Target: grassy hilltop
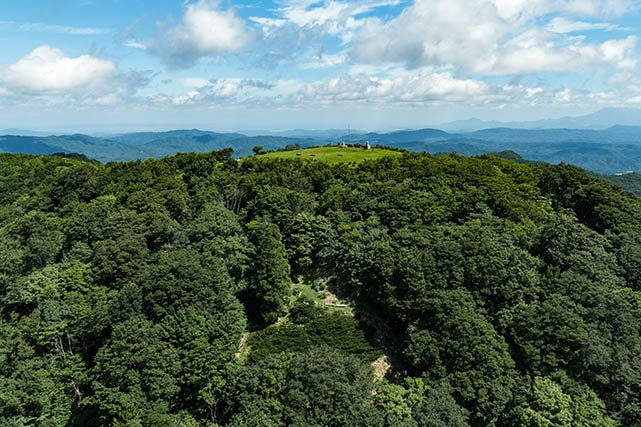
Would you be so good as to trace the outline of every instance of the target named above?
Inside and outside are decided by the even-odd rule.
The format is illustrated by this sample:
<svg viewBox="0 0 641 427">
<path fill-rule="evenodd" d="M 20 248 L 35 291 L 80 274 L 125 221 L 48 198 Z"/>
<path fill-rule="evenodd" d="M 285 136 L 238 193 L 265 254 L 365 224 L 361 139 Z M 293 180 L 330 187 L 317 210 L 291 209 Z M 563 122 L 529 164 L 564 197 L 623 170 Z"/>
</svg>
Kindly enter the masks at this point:
<svg viewBox="0 0 641 427">
<path fill-rule="evenodd" d="M 369 151 L 359 147 L 350 147 L 342 148 L 334 146 L 318 147 L 286 151 L 274 151 L 259 155 L 259 157 L 270 158 L 282 158 L 287 159 L 298 158 L 316 160 L 321 160 L 330 163 L 338 163 L 361 162 L 367 160 L 373 160 L 389 156 L 401 156 L 402 152 L 381 148 L 373 148 Z"/>
</svg>

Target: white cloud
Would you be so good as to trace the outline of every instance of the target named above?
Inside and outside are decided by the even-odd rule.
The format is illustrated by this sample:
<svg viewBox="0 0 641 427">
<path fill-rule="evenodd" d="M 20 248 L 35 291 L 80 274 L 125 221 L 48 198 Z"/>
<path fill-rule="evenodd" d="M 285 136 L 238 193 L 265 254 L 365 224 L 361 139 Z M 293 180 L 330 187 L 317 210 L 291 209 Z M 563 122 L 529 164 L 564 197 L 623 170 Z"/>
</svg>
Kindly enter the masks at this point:
<svg viewBox="0 0 641 427">
<path fill-rule="evenodd" d="M 616 64 L 618 68 L 625 69 L 631 69 L 635 68 L 637 59 L 636 48 L 637 38 L 634 36 L 630 36 L 625 39 L 619 40 L 608 40 L 597 47 L 601 58 L 606 62 Z"/>
<path fill-rule="evenodd" d="M 589 44 L 577 43 L 561 46 L 554 46 L 554 39 L 538 30 L 532 30 L 507 42 L 498 53 L 496 59 L 487 70 L 478 70 L 491 74 L 528 74 L 542 71 L 561 72 L 572 72 L 588 68 L 592 69 L 602 66 L 624 69 L 634 68 L 636 64 L 636 37 L 632 36 L 619 40 L 610 40 L 600 44 Z"/>
<path fill-rule="evenodd" d="M 261 37 L 252 47 L 250 51 L 254 60 L 253 65 L 264 68 L 275 68 L 285 63 L 294 64 L 300 69 L 309 69 L 328 68 L 342 65 L 347 58 L 343 52 L 354 34 L 375 11 L 382 7 L 396 5 L 408 0 L 277 0 L 275 9 L 271 10 L 272 16 L 253 16 L 248 19 L 259 28 Z M 340 39 L 341 47 L 334 43 L 328 44 L 329 39 Z"/>
<path fill-rule="evenodd" d="M 0 82 L 14 92 L 31 93 L 57 94 L 98 88 L 106 82 L 116 77 L 117 71 L 116 65 L 112 62 L 96 58 L 90 55 L 83 55 L 73 58 L 66 56 L 63 51 L 44 45 L 35 49 L 15 63 L 6 67 L 0 68 Z"/>
<path fill-rule="evenodd" d="M 108 28 L 90 27 L 75 27 L 41 23 L 27 23 L 19 25 L 19 31 L 30 32 L 37 32 L 70 35 L 77 35 L 82 36 L 107 34 L 113 32 L 113 29 Z"/>
<path fill-rule="evenodd" d="M 14 63 L 0 66 L 0 105 L 28 105 L 32 103 L 44 108 L 66 105 L 76 109 L 95 107 L 107 107 L 119 104 L 124 105 L 139 102 L 138 91 L 149 84 L 155 75 L 150 71 L 135 71 L 119 72 L 117 66 L 114 62 L 98 58 L 88 54 L 72 57 L 60 50 L 43 44 Z"/>
<path fill-rule="evenodd" d="M 113 32 L 114 30 L 110 28 L 94 27 L 86 27 L 66 26 L 39 22 L 23 23 L 12 21 L 0 21 L 0 27 L 6 27 L 10 29 L 22 32 L 41 33 L 48 33 L 68 35 L 86 36 L 107 34 Z"/>
<path fill-rule="evenodd" d="M 282 89 L 279 85 L 282 81 L 270 82 L 258 80 L 235 78 L 207 79 L 200 77 L 189 77 L 181 80 L 181 85 L 188 89 L 186 93 L 171 96 L 167 95 L 154 96 L 154 103 L 161 104 L 171 103 L 176 106 L 196 105 L 200 106 L 217 105 L 223 103 L 228 104 L 250 103 L 254 101 L 264 103 L 269 99 L 282 94 Z"/>
<path fill-rule="evenodd" d="M 509 30 L 509 25 L 499 16 L 495 7 L 489 2 L 458 0 L 417 0 L 413 5 L 405 9 L 398 17 L 387 23 L 376 20 L 369 20 L 364 28 L 356 34 L 353 43 L 353 56 L 356 61 L 376 63 L 404 63 L 412 67 L 430 64 L 455 64 L 472 68 L 481 60 L 487 60 L 502 38 Z"/>
<path fill-rule="evenodd" d="M 587 17 L 595 17 L 600 19 L 619 16 L 630 10 L 634 6 L 633 1 L 621 0 L 493 0 L 499 14 L 502 18 L 510 20 L 526 20 L 554 13 L 562 13 Z"/>
<path fill-rule="evenodd" d="M 406 70 L 398 68 L 389 70 L 385 75 L 374 76 L 352 73 L 305 83 L 298 80 L 276 80 L 270 82 L 237 78 L 209 79 L 198 77 L 185 78 L 180 81 L 186 92 L 173 95 L 160 95 L 152 97 L 155 104 L 179 106 L 204 107 L 219 105 L 268 106 L 294 108 L 305 106 L 331 105 L 343 103 L 393 105 L 427 105 L 464 102 L 470 105 L 482 105 L 502 103 L 512 99 L 522 99 L 532 103 L 534 98 L 544 95 L 544 89 L 537 87 L 516 86 L 498 87 L 475 79 L 460 79 L 447 72 L 435 72 L 428 68 L 417 70 Z"/>
<path fill-rule="evenodd" d="M 211 81 L 207 79 L 199 77 L 188 77 L 181 80 L 182 85 L 186 87 L 192 88 L 196 88 L 196 89 L 204 87 L 209 86 L 211 85 Z"/>
<path fill-rule="evenodd" d="M 347 101 L 395 103 L 421 104 L 435 102 L 483 102 L 493 97 L 493 89 L 485 83 L 470 79 L 458 79 L 448 73 L 437 73 L 427 70 L 409 71 L 398 70 L 390 76 L 344 75 L 306 85 L 300 92 L 302 97 L 307 100 L 325 102 Z"/>
<path fill-rule="evenodd" d="M 374 76 L 362 74 L 349 74 L 306 84 L 299 90 L 298 95 L 287 99 L 288 105 L 299 106 L 308 105 L 331 105 L 350 104 L 362 106 L 379 105 L 383 107 L 395 106 L 404 108 L 413 107 L 439 107 L 464 104 L 469 107 L 493 108 L 498 109 L 508 107 L 517 109 L 531 107 L 585 107 L 621 105 L 630 102 L 637 102 L 640 98 L 641 89 L 634 91 L 627 87 L 620 91 L 612 90 L 593 92 L 568 88 L 552 90 L 539 86 L 532 86 L 517 84 L 496 85 L 473 79 L 462 79 L 446 72 L 436 72 L 428 67 L 414 70 L 390 69 L 385 76 Z"/>
<path fill-rule="evenodd" d="M 215 1 L 202 1 L 188 6 L 183 19 L 183 28 L 173 28 L 175 38 L 194 43 L 197 49 L 204 53 L 217 53 L 237 50 L 243 47 L 248 40 L 244 23 L 241 19 L 237 18 L 232 10 L 223 11 L 218 9 L 219 4 Z"/>
<path fill-rule="evenodd" d="M 124 42 L 124 46 L 129 47 L 136 49 L 144 50 L 148 49 L 146 44 L 133 39 Z"/>
<path fill-rule="evenodd" d="M 265 36 L 269 38 L 278 38 L 279 31 L 286 32 L 291 38 L 292 34 L 298 33 L 300 37 L 309 39 L 318 36 L 331 35 L 340 37 L 344 43 L 348 43 L 354 32 L 366 22 L 366 15 L 382 7 L 400 4 L 408 0 L 363 0 L 357 1 L 319 0 L 284 0 L 277 3 L 281 6 L 274 11 L 278 16 L 277 18 L 251 17 L 250 20 L 260 25 Z M 300 35 L 307 32 L 305 36 Z"/>
<path fill-rule="evenodd" d="M 625 10 L 621 2 L 578 1 L 472 0 L 416 0 L 413 4 L 391 21 L 369 20 L 363 28 L 356 33 L 351 51 L 352 59 L 358 62 L 377 64 L 403 64 L 410 68 L 428 65 L 446 67 L 456 67 L 466 73 L 478 75 L 516 75 L 548 71 L 559 72 L 577 71 L 587 66 L 629 68 L 636 64 L 636 39 L 631 37 L 610 40 L 600 44 L 589 43 L 582 37 L 571 37 L 561 33 L 572 32 L 580 28 L 587 29 L 587 24 L 564 20 L 553 20 L 546 28 L 539 23 L 551 12 L 567 11 L 590 16 L 600 13 L 615 14 Z M 592 29 L 596 26 L 602 29 L 610 29 L 604 25 L 590 24 Z"/>
<path fill-rule="evenodd" d="M 300 68 L 305 69 L 315 69 L 335 67 L 344 64 L 348 60 L 348 55 L 344 53 L 339 53 L 335 54 L 322 54 L 315 58 L 310 61 L 304 63 L 300 65 Z"/>
<path fill-rule="evenodd" d="M 330 22 L 337 23 L 341 21 L 345 21 L 350 14 L 351 7 L 347 3 L 332 1 L 323 2 L 320 6 L 317 1 L 311 0 L 295 0 L 289 2 L 282 8 L 279 11 L 287 20 L 301 27 L 310 26 L 323 26 Z"/>
<path fill-rule="evenodd" d="M 93 98 L 89 98 L 84 101 L 84 105 L 91 106 L 110 106 L 115 105 L 122 101 L 118 95 L 113 93 L 102 96 L 100 96 Z"/>
<path fill-rule="evenodd" d="M 249 20 L 261 26 L 265 35 L 269 36 L 275 30 L 283 27 L 287 25 L 289 21 L 285 19 L 281 19 L 261 17 L 250 17 Z"/>
<path fill-rule="evenodd" d="M 552 19 L 546 27 L 546 29 L 552 32 L 563 34 L 577 32 L 598 30 L 609 31 L 620 29 L 617 25 L 605 22 L 590 22 L 571 20 L 564 17 L 557 17 Z"/>
<path fill-rule="evenodd" d="M 557 102 L 566 104 L 571 102 L 573 99 L 573 94 L 571 90 L 567 88 L 562 90 L 555 93 L 555 98 Z"/>
<path fill-rule="evenodd" d="M 238 51 L 247 45 L 251 38 L 244 21 L 236 15 L 232 8 L 222 9 L 218 0 L 199 0 L 198 2 L 188 4 L 181 23 L 174 25 L 160 24 L 159 29 L 160 34 L 146 46 L 149 51 L 160 56 L 173 66 L 178 67 L 189 67 L 200 57 Z"/>
</svg>

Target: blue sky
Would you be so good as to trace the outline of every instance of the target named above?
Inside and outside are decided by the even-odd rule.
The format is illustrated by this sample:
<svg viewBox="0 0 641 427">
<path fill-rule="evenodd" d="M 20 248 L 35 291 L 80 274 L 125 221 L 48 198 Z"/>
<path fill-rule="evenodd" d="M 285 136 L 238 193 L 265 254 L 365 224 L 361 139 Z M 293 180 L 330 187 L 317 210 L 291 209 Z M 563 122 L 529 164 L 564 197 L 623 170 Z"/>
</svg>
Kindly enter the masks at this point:
<svg viewBox="0 0 641 427">
<path fill-rule="evenodd" d="M 378 0 L 345 1 L 283 0 L 21 0 L 0 6 L 0 128 L 22 128 L 58 131 L 108 132 L 195 127 L 216 130 L 326 128 L 393 129 L 426 126 L 469 117 L 504 120 L 522 120 L 582 114 L 611 106 L 637 107 L 641 102 L 641 77 L 639 73 L 639 0 Z"/>
</svg>

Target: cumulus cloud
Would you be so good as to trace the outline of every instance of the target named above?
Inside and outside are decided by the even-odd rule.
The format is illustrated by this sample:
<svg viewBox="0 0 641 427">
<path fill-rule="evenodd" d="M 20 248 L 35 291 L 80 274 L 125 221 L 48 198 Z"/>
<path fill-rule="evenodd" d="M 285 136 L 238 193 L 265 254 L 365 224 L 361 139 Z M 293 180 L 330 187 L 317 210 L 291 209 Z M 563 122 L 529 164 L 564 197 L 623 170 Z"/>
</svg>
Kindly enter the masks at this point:
<svg viewBox="0 0 641 427">
<path fill-rule="evenodd" d="M 188 77 L 181 80 L 182 85 L 188 90 L 184 93 L 173 96 L 163 95 L 155 98 L 155 103 L 166 104 L 168 103 L 176 106 L 194 105 L 205 106 L 209 105 L 247 103 L 258 101 L 262 103 L 267 99 L 279 93 L 274 91 L 277 83 L 261 80 L 234 78 L 208 79 L 197 77 Z"/>
<path fill-rule="evenodd" d="M 51 105 L 55 105 L 72 101 L 75 106 L 92 105 L 106 106 L 114 104 L 118 101 L 132 100 L 140 88 L 148 85 L 155 75 L 149 71 L 135 71 L 119 72 L 116 63 L 85 54 L 75 57 L 70 57 L 62 51 L 46 44 L 35 49 L 13 64 L 0 67 L 0 96 L 6 99 L 11 99 L 15 102 L 21 102 L 33 97 L 38 97 L 39 101 Z"/>
<path fill-rule="evenodd" d="M 636 67 L 636 37 L 630 36 L 624 39 L 616 39 L 607 41 L 600 44 L 591 44 L 575 43 L 558 47 L 554 46 L 550 39 L 536 31 L 532 31 L 515 38 L 507 43 L 499 53 L 494 62 L 490 64 L 490 68 L 478 70 L 496 74 L 528 74 L 542 71 L 561 72 L 570 72 L 580 70 L 586 67 L 598 67 L 602 65 L 623 69 L 630 69 Z"/>
<path fill-rule="evenodd" d="M 470 79 L 458 79 L 449 73 L 437 73 L 430 70 L 420 70 L 413 72 L 398 70 L 390 76 L 379 77 L 362 74 L 348 74 L 309 84 L 303 87 L 300 92 L 302 99 L 324 102 L 349 101 L 355 101 L 393 103 L 425 104 L 437 101 L 448 102 L 464 101 L 473 102 L 480 102 L 490 99 L 493 95 L 492 87 L 483 82 Z"/>
<path fill-rule="evenodd" d="M 171 66 L 179 68 L 185 68 L 191 66 L 201 57 L 237 51 L 246 46 L 251 38 L 249 31 L 244 21 L 236 15 L 232 8 L 222 9 L 218 0 L 199 0 L 199 2 L 187 4 L 182 20 L 179 24 L 175 25 L 164 23 L 159 24 L 159 35 L 147 44 L 137 43 L 136 47 L 146 47 L 150 52 L 160 56 Z"/>
<path fill-rule="evenodd" d="M 488 56 L 494 50 L 502 38 L 510 29 L 509 24 L 499 16 L 496 7 L 489 2 L 460 0 L 417 0 L 414 4 L 402 12 L 399 17 L 387 23 L 372 19 L 354 38 L 353 55 L 355 60 L 374 63 L 403 63 L 411 67 L 415 67 L 428 64 L 456 64 L 470 68 L 479 62 L 491 60 Z"/>
<path fill-rule="evenodd" d="M 73 58 L 68 56 L 60 50 L 44 45 L 37 48 L 13 64 L 0 68 L 0 81 L 7 88 L 14 92 L 56 94 L 99 88 L 108 81 L 116 77 L 117 71 L 116 65 L 112 62 L 104 60 L 88 55 L 83 55 Z"/>
<path fill-rule="evenodd" d="M 567 12 L 585 16 L 614 15 L 623 13 L 627 6 L 621 1 L 614 1 L 480 0 L 416 0 L 397 17 L 387 22 L 372 18 L 354 37 L 351 54 L 354 61 L 377 64 L 398 63 L 411 67 L 430 66 L 455 66 L 467 73 L 486 75 L 512 75 L 551 71 L 574 71 L 586 66 L 612 66 L 627 69 L 635 63 L 636 51 L 636 39 L 632 37 L 610 40 L 600 44 L 586 42 L 584 37 L 567 37 L 564 33 L 593 28 L 610 29 L 603 24 L 598 25 L 554 19 L 547 28 L 539 25 L 550 13 Z"/>
</svg>

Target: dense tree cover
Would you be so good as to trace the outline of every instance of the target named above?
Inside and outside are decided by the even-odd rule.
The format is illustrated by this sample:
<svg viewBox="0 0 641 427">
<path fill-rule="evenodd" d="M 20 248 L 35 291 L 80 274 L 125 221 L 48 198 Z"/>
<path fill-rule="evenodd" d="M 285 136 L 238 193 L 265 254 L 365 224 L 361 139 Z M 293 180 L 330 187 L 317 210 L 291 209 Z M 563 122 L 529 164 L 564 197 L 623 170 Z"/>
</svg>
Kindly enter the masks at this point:
<svg viewBox="0 0 641 427">
<path fill-rule="evenodd" d="M 78 158 L 0 155 L 0 424 L 10 426 L 217 426 L 618 426 L 641 426 L 641 199 L 568 165 L 520 164 L 491 156 L 472 158 L 410 154 L 352 165 L 252 157 L 238 162 L 225 150 L 208 154 L 184 154 L 160 160 L 101 165 Z M 354 317 L 307 297 L 292 294 L 292 282 L 332 291 L 351 301 Z M 382 354 L 392 365 L 380 372 Z"/>
<path fill-rule="evenodd" d="M 620 175 L 607 175 L 603 177 L 607 180 L 623 188 L 632 193 L 637 195 L 641 195 L 641 174 L 636 172 L 632 173 L 627 173 Z"/>
</svg>

